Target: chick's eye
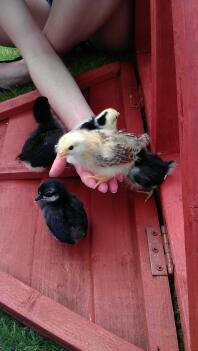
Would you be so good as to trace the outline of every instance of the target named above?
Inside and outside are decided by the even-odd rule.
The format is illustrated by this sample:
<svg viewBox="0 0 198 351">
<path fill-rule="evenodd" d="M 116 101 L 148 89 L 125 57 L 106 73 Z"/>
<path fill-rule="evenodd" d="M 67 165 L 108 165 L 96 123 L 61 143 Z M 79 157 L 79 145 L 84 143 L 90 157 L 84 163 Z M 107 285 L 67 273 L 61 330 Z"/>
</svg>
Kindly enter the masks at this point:
<svg viewBox="0 0 198 351">
<path fill-rule="evenodd" d="M 53 195 L 52 192 L 49 192 L 45 193 L 45 196 L 49 197 Z"/>
<path fill-rule="evenodd" d="M 67 149 L 69 150 L 73 150 L 74 146 L 72 145 Z"/>
</svg>

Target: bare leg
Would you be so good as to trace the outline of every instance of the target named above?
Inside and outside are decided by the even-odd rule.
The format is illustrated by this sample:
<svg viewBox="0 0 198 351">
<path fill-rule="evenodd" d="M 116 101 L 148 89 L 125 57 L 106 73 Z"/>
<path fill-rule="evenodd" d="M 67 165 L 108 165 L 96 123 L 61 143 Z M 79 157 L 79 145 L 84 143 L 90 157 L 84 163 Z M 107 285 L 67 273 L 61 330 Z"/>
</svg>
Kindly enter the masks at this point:
<svg viewBox="0 0 198 351">
<path fill-rule="evenodd" d="M 118 7 L 114 11 L 112 15 L 104 25 L 92 36 L 91 40 L 97 47 L 107 51 L 120 51 L 132 48 L 132 26 L 133 8 L 132 4 L 133 0 L 122 0 Z"/>
<path fill-rule="evenodd" d="M 32 15 L 39 26 L 40 28 L 44 28 L 44 26 L 48 17 L 50 10 L 50 6 L 47 2 L 46 0 L 25 0 L 26 3 Z M 9 37 L 1 27 L 0 25 L 0 45 L 4 46 L 13 47 L 14 45 L 10 38 Z"/>
<path fill-rule="evenodd" d="M 73 1 L 65 1 L 64 4 L 55 0 L 51 9 L 51 12 L 46 0 L 37 0 L 36 3 L 32 0 L 27 0 L 27 4 L 40 27 L 42 28 L 47 18 L 47 22 L 44 28 L 44 33 L 57 52 L 60 53 L 68 51 L 71 47 L 94 34 L 93 39 L 97 46 L 112 50 L 119 50 L 127 47 L 129 42 L 129 27 L 130 29 L 129 16 L 130 13 L 129 8 L 130 0 L 104 0 L 99 4 L 90 0 L 77 0 L 74 7 Z M 22 84 L 30 80 L 29 73 L 24 61 L 0 65 L 0 86 L 7 88 L 14 84 Z M 65 17 L 62 13 L 66 13 Z M 2 37 L 0 30 L 0 38 Z M 95 31 L 98 34 L 94 35 Z M 84 20 L 78 20 L 82 18 Z"/>
<path fill-rule="evenodd" d="M 26 65 L 23 59 L 19 61 L 7 63 L 0 63 L 0 87 L 7 88 L 13 85 L 22 84 L 27 83 L 31 79 Z M 32 15 L 37 23 L 41 29 L 43 29 L 48 17 L 50 10 L 50 6 L 46 0 L 25 0 L 26 3 Z M 11 40 L 2 28 L 0 26 L 0 45 L 9 46 L 15 46 Z"/>
</svg>

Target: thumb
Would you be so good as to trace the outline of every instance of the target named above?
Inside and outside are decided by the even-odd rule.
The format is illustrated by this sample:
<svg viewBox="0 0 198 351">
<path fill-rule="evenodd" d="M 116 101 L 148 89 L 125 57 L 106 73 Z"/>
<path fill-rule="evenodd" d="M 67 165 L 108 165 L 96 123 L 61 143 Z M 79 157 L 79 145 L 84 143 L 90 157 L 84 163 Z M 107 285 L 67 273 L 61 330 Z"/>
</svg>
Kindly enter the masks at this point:
<svg viewBox="0 0 198 351">
<path fill-rule="evenodd" d="M 61 157 L 57 155 L 54 161 L 50 170 L 49 175 L 51 177 L 56 177 L 60 175 L 64 170 L 66 166 L 66 161 L 65 157 Z"/>
</svg>

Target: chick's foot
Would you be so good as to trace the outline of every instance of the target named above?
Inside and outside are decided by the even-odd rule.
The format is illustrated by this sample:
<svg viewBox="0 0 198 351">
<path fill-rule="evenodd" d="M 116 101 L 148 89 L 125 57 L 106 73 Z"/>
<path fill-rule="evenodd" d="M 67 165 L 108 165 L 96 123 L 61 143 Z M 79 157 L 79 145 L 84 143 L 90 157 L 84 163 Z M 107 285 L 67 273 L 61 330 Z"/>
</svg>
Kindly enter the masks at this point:
<svg viewBox="0 0 198 351">
<path fill-rule="evenodd" d="M 88 179 L 92 179 L 96 181 L 96 183 L 95 188 L 96 188 L 101 184 L 107 182 L 109 179 L 109 177 L 101 177 L 93 175 L 89 175 L 85 177 Z"/>
</svg>

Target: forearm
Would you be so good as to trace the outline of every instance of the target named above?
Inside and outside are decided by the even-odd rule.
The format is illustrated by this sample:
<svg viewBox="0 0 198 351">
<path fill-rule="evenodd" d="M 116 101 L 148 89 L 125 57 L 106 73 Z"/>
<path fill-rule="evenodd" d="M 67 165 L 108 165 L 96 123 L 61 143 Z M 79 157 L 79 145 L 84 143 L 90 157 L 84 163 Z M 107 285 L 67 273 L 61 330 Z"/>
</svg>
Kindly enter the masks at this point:
<svg viewBox="0 0 198 351">
<path fill-rule="evenodd" d="M 29 72 L 36 86 L 42 95 L 44 95 L 48 97 L 50 103 L 65 125 L 70 129 L 72 128 L 82 120 L 89 117 L 94 114 L 85 100 L 74 80 L 61 61 L 44 35 L 40 30 L 28 10 L 25 4 L 22 0 L 1 0 L 0 7 L 0 23 L 11 39 L 20 50 L 28 67 Z"/>
<path fill-rule="evenodd" d="M 42 95 L 47 96 L 51 105 L 57 114 L 61 119 L 68 129 L 72 129 L 75 125 L 79 124 L 83 120 L 93 116 L 93 112 L 87 103 L 73 78 L 68 71 L 59 58 L 55 53 L 46 51 L 40 51 L 35 57 L 31 58 L 27 62 L 28 68 L 31 76 L 35 84 L 39 90 Z"/>
</svg>

